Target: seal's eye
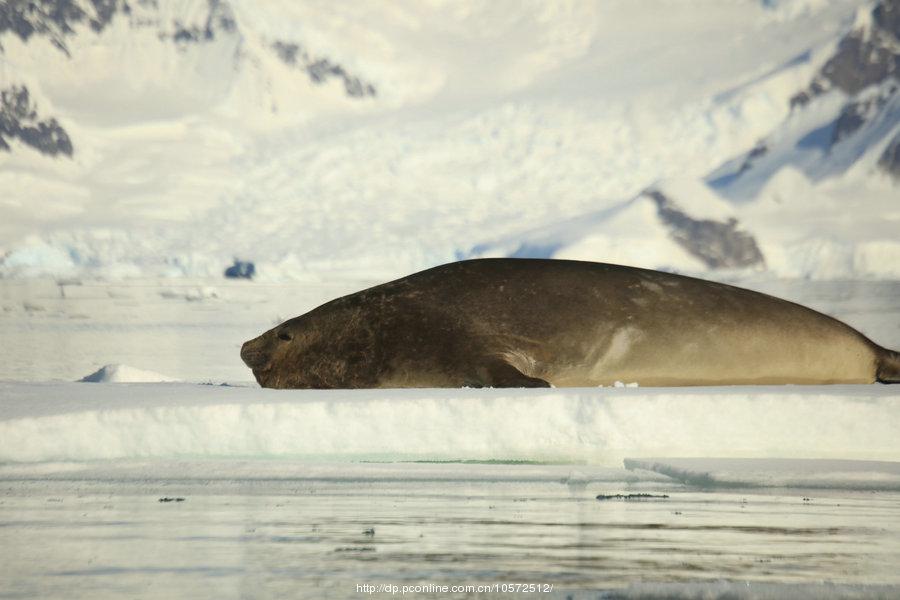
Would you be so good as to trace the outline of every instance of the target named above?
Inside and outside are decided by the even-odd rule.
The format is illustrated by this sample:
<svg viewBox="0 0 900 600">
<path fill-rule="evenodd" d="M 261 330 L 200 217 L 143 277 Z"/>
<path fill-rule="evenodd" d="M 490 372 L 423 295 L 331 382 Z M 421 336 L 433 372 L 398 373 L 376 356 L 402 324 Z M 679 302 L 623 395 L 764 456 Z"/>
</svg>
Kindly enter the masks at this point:
<svg viewBox="0 0 900 600">
<path fill-rule="evenodd" d="M 289 331 L 283 330 L 281 330 L 277 333 L 277 337 L 281 340 L 286 341 L 290 341 L 292 340 L 292 336 Z"/>
</svg>

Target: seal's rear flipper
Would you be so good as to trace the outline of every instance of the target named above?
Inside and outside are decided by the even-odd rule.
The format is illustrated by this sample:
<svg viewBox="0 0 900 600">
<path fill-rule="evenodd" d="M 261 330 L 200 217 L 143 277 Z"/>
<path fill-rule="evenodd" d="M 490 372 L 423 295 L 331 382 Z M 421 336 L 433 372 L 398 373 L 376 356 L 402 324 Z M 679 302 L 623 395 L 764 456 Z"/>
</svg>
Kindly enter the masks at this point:
<svg viewBox="0 0 900 600">
<path fill-rule="evenodd" d="M 504 360 L 495 360 L 478 369 L 479 376 L 479 381 L 483 387 L 510 388 L 527 388 L 552 387 L 550 383 L 542 379 L 526 375 Z"/>
<path fill-rule="evenodd" d="M 900 383 L 900 353 L 883 348 L 879 348 L 876 375 L 877 381 L 884 383 Z"/>
</svg>

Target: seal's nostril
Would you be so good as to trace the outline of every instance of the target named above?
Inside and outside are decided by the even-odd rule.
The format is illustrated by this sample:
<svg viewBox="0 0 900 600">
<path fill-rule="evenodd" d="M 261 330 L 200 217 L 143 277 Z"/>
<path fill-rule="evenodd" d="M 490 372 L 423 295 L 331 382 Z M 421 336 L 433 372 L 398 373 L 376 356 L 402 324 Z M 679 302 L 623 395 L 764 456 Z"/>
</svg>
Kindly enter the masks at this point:
<svg viewBox="0 0 900 600">
<path fill-rule="evenodd" d="M 277 333 L 277 337 L 281 340 L 286 341 L 290 341 L 292 340 L 292 336 L 289 332 L 285 330 L 282 330 Z"/>
<path fill-rule="evenodd" d="M 257 347 L 256 340 L 250 340 L 242 345 L 240 356 L 244 363 L 251 368 L 255 368 L 261 366 L 267 359 L 266 355 Z"/>
</svg>

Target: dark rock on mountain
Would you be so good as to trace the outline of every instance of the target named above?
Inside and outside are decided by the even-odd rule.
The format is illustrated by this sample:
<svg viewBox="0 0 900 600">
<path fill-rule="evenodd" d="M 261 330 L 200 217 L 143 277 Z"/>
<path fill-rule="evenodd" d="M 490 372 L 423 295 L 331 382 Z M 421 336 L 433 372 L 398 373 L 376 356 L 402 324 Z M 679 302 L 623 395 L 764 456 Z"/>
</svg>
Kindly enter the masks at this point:
<svg viewBox="0 0 900 600">
<path fill-rule="evenodd" d="M 871 26 L 855 29 L 846 35 L 839 43 L 836 53 L 825 64 L 807 89 L 795 95 L 790 102 L 792 108 L 804 106 L 813 98 L 832 89 L 838 89 L 850 95 L 854 95 L 869 86 L 882 82 L 891 77 L 900 77 L 900 0 L 881 0 L 872 12 Z"/>
<path fill-rule="evenodd" d="M 129 25 L 134 28 L 150 27 L 157 28 L 158 39 L 175 43 L 179 49 L 186 49 L 189 45 L 210 43 L 229 35 L 240 35 L 237 20 L 227 0 L 206 0 L 207 8 L 205 16 L 201 13 L 196 21 L 186 22 L 179 20 L 163 23 L 155 0 L 0 0 L 0 39 L 5 34 L 14 34 L 27 43 L 34 36 L 44 37 L 65 54 L 70 57 L 69 39 L 74 36 L 79 25 L 88 26 L 96 33 L 102 32 L 119 13 L 130 16 Z M 271 47 L 283 62 L 295 67 L 317 85 L 336 79 L 341 81 L 348 96 L 359 98 L 376 96 L 376 89 L 372 84 L 350 73 L 346 68 L 326 57 L 314 56 L 299 44 L 276 41 Z M 137 9 L 133 10 L 127 1 L 134 2 Z M 9 146 L 4 141 L 0 147 Z"/>
<path fill-rule="evenodd" d="M 374 87 L 347 73 L 342 66 L 331 63 L 328 59 L 319 59 L 308 65 L 306 69 L 312 81 L 316 83 L 322 83 L 333 77 L 337 78 L 343 81 L 346 92 L 348 96 L 355 97 L 376 96 L 376 92 Z"/>
<path fill-rule="evenodd" d="M 840 114 L 834 123 L 831 139 L 831 146 L 833 146 L 862 128 L 866 123 L 871 122 L 890 100 L 900 89 L 900 85 L 892 83 L 883 87 L 877 94 L 849 102 L 844 106 Z"/>
<path fill-rule="evenodd" d="M 732 218 L 724 222 L 708 219 L 695 219 L 683 211 L 674 201 L 658 190 L 648 190 L 643 193 L 656 203 L 658 217 L 668 227 L 671 238 L 692 255 L 698 258 L 709 268 L 742 268 L 765 265 L 764 258 L 753 236 L 749 233 L 738 228 L 738 221 Z"/>
<path fill-rule="evenodd" d="M 740 164 L 735 168 L 730 168 L 726 173 L 718 173 L 710 177 L 709 183 L 713 188 L 727 185 L 736 180 L 756 166 L 759 159 L 769 153 L 770 149 L 767 141 L 764 139 L 758 141 L 750 151 L 744 154 L 743 158 L 737 157 L 734 161 L 740 160 Z"/>
<path fill-rule="evenodd" d="M 738 176 L 749 170 L 753 165 L 757 159 L 767 154 L 769 150 L 767 144 L 763 141 L 758 141 L 754 147 L 748 152 L 737 172 L 735 176 Z"/>
<path fill-rule="evenodd" d="M 24 41 L 28 41 L 32 36 L 47 37 L 51 43 L 67 55 L 69 50 L 66 44 L 66 38 L 75 32 L 74 27 L 78 24 L 87 23 L 94 32 L 102 32 L 118 12 L 129 13 L 130 8 L 125 0 L 87 0 L 81 3 L 71 0 L 10 0 L 0 3 L 0 36 L 10 31 Z"/>
<path fill-rule="evenodd" d="M 46 155 L 53 156 L 60 154 L 72 157 L 73 145 L 67 133 L 54 118 L 40 120 L 36 108 L 32 102 L 27 87 L 12 86 L 0 92 L 0 150 L 11 150 L 6 138 L 11 139 L 16 138 Z"/>
<path fill-rule="evenodd" d="M 96 33 L 102 32 L 117 14 L 131 15 L 133 10 L 126 0 L 27 0 L 11 0 L 0 4 L 0 36 L 8 32 L 13 33 L 26 42 L 33 36 L 47 37 L 52 44 L 69 56 L 70 52 L 66 42 L 68 37 L 74 35 L 76 25 L 86 24 Z M 173 34 L 160 33 L 162 39 L 170 38 L 179 43 L 213 41 L 219 32 L 235 33 L 237 25 L 230 6 L 222 0 L 208 0 L 208 14 L 203 25 L 185 25 L 178 21 L 173 22 Z M 156 0 L 136 0 L 137 4 L 149 9 L 159 9 Z"/>
<path fill-rule="evenodd" d="M 874 30 L 870 36 L 860 33 L 846 37 L 839 45 L 838 52 L 822 69 L 822 75 L 837 88 L 850 94 L 854 94 L 873 84 L 883 81 L 888 77 L 896 74 L 898 69 L 898 54 L 891 46 L 896 37 L 892 32 Z"/>
<path fill-rule="evenodd" d="M 272 44 L 272 48 L 281 60 L 286 64 L 292 66 L 296 65 L 300 59 L 304 59 L 306 56 L 305 50 L 301 56 L 301 49 L 299 45 L 294 43 L 288 43 L 280 41 L 277 41 Z"/>
<path fill-rule="evenodd" d="M 900 181 L 900 132 L 890 142 L 879 159 L 877 166 L 890 175 L 895 179 Z"/>
<path fill-rule="evenodd" d="M 852 102 L 845 105 L 836 121 L 835 121 L 830 142 L 832 146 L 859 130 L 866 123 L 867 103 Z"/>
<path fill-rule="evenodd" d="M 844 172 L 873 147 L 882 143 L 900 121 L 900 0 L 880 0 L 838 43 L 835 51 L 806 88 L 792 97 L 789 105 L 798 112 L 816 97 L 836 91 L 848 97 L 839 112 L 835 111 L 831 119 L 809 130 L 786 146 L 784 136 L 775 130 L 741 158 L 730 161 L 712 173 L 709 178 L 710 184 L 720 190 L 732 186 L 743 177 L 745 182 L 738 195 L 752 193 L 757 181 L 760 185 L 781 166 L 769 161 L 759 161 L 758 158 L 770 151 L 783 155 L 797 157 L 792 164 L 801 170 L 813 181 Z M 784 127 L 789 131 L 800 122 L 793 111 Z M 748 180 L 744 175 L 754 169 L 758 177 Z M 882 157 L 880 165 L 892 164 L 890 157 Z M 820 153 L 818 159 L 813 158 L 815 151 Z"/>
<path fill-rule="evenodd" d="M 376 90 L 372 84 L 365 82 L 358 77 L 351 75 L 340 65 L 332 62 L 326 58 L 313 58 L 300 44 L 277 41 L 272 44 L 272 49 L 282 61 L 289 66 L 296 67 L 306 72 L 311 81 L 316 84 L 323 84 L 333 77 L 342 81 L 347 95 L 353 97 L 376 97 Z"/>
<path fill-rule="evenodd" d="M 893 32 L 895 38 L 900 36 L 900 3 L 895 0 L 883 0 L 874 8 L 872 13 L 874 22 L 883 30 Z"/>
<path fill-rule="evenodd" d="M 814 98 L 824 93 L 830 89 L 830 85 L 827 85 L 827 82 L 819 79 L 814 79 L 810 84 L 807 90 L 802 91 L 794 95 L 790 100 L 790 106 L 792 109 L 805 106 Z"/>
<path fill-rule="evenodd" d="M 208 0 L 208 13 L 203 26 L 195 25 L 186 26 L 179 21 L 174 21 L 174 32 L 171 37 L 178 44 L 211 42 L 215 40 L 217 33 L 234 34 L 237 30 L 237 24 L 230 5 L 220 0 Z"/>
</svg>

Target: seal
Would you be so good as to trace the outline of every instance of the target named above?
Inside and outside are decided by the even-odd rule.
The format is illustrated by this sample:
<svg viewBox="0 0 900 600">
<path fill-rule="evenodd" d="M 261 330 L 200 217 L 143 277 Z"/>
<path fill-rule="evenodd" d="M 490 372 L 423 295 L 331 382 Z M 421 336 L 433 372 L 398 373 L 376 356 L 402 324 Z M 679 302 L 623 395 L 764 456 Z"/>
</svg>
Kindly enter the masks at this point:
<svg viewBox="0 0 900 600">
<path fill-rule="evenodd" d="M 241 356 L 263 388 L 504 387 L 573 387 L 611 385 L 619 381 L 648 386 L 759 384 L 807 384 L 900 382 L 900 354 L 879 346 L 841 321 L 800 305 L 757 292 L 695 278 L 620 265 L 574 261 L 530 259 L 476 259 L 443 265 L 330 301 L 305 314 L 289 320 L 242 345 Z"/>
</svg>

